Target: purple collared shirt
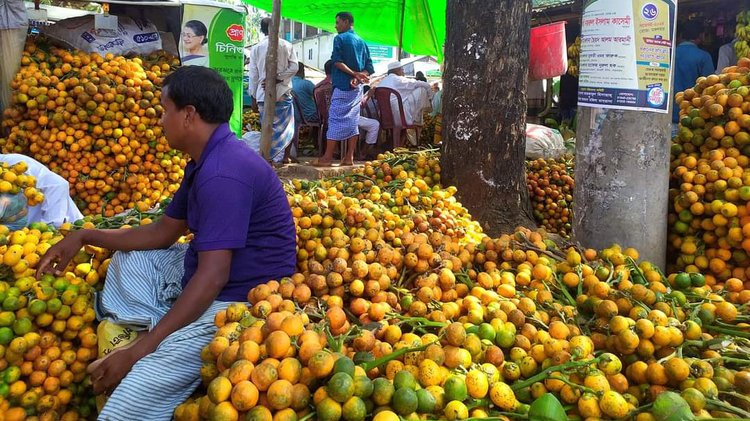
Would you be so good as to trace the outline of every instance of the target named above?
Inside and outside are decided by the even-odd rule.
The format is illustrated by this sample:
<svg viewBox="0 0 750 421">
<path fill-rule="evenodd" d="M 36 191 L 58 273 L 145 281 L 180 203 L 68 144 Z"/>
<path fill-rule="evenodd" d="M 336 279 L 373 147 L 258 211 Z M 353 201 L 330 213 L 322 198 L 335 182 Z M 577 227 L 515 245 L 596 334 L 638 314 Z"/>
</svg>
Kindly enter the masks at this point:
<svg viewBox="0 0 750 421">
<path fill-rule="evenodd" d="M 184 259 L 185 273 L 182 280 L 183 288 L 191 279 L 198 267 L 198 252 L 229 249 L 233 251 L 229 280 L 217 297 L 218 301 L 246 301 L 248 291 L 258 284 L 292 275 L 296 264 L 296 232 L 290 208 L 280 181 L 270 165 L 237 138 L 226 123 L 215 130 L 197 162 L 192 159 L 187 165 L 184 179 L 165 213 L 172 218 L 187 220 L 188 227 L 194 235 Z"/>
</svg>

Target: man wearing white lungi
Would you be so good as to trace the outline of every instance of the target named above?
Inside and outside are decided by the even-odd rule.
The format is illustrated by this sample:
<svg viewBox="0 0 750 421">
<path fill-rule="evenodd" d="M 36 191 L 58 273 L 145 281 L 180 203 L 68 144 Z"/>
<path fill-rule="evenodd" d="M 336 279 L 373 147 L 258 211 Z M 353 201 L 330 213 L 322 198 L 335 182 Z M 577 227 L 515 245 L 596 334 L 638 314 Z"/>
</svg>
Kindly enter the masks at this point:
<svg viewBox="0 0 750 421">
<path fill-rule="evenodd" d="M 339 12 L 336 17 L 336 27 L 338 34 L 334 39 L 334 45 L 331 59 L 334 63 L 332 78 L 333 90 L 329 112 L 327 135 L 327 144 L 325 153 L 314 166 L 331 166 L 335 146 L 342 142 L 347 142 L 346 154 L 342 154 L 341 165 L 352 165 L 356 146 L 360 134 L 358 129 L 362 97 L 362 84 L 367 83 L 374 70 L 368 47 L 362 39 L 355 34 L 352 28 L 354 21 L 352 14 L 348 12 Z"/>
</svg>

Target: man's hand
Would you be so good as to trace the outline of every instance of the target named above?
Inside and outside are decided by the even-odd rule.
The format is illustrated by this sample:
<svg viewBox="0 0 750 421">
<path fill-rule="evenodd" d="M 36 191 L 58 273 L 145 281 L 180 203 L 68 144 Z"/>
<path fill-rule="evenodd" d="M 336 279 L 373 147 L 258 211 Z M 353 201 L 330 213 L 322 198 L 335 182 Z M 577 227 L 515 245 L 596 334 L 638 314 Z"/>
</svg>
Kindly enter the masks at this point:
<svg viewBox="0 0 750 421">
<path fill-rule="evenodd" d="M 51 273 L 57 276 L 61 276 L 68 264 L 84 245 L 82 237 L 84 231 L 80 230 L 71 233 L 62 240 L 49 249 L 42 258 L 39 263 L 37 274 L 37 280 L 46 273 Z"/>
<path fill-rule="evenodd" d="M 369 83 L 369 76 L 367 73 L 363 72 L 354 72 L 353 77 L 356 80 L 360 83 L 364 84 Z"/>
<path fill-rule="evenodd" d="M 102 359 L 96 361 L 90 365 L 87 370 L 91 375 L 91 380 L 95 394 L 101 394 L 110 395 L 123 379 L 130 371 L 133 365 L 142 357 L 137 350 L 137 345 L 116 350 Z"/>
</svg>

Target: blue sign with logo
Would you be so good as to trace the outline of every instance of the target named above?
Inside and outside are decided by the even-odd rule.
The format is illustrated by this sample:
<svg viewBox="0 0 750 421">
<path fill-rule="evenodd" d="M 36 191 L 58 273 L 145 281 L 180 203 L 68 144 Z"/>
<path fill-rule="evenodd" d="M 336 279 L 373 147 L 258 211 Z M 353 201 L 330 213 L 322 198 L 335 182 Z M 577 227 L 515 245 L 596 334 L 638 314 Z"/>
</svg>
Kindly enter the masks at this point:
<svg viewBox="0 0 750 421">
<path fill-rule="evenodd" d="M 652 20 L 656 19 L 658 16 L 658 8 L 655 4 L 651 3 L 646 3 L 643 7 L 641 12 L 643 17 L 647 20 L 651 21 Z"/>
</svg>

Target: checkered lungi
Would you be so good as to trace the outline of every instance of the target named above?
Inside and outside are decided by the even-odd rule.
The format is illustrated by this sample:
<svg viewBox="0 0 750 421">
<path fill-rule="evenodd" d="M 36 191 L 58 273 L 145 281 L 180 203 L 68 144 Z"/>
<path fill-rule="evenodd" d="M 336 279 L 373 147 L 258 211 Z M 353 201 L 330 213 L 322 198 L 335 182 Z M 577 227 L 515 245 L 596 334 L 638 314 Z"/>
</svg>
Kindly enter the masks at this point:
<svg viewBox="0 0 750 421">
<path fill-rule="evenodd" d="M 216 313 L 232 303 L 216 301 L 198 319 L 168 336 L 155 351 L 138 361 L 114 391 L 97 418 L 104 421 L 155 420 L 171 420 L 176 407 L 187 399 L 200 383 L 201 349 L 212 340 L 216 330 L 213 320 Z M 109 319 L 116 323 L 146 330 L 152 329 L 167 312 L 182 291 L 181 279 L 184 272 L 183 261 L 187 245 L 179 244 L 164 250 L 153 250 L 115 253 L 109 266 L 104 289 L 96 298 L 96 311 L 99 319 Z"/>
<path fill-rule="evenodd" d="M 334 141 L 344 141 L 359 135 L 359 130 L 358 126 L 360 119 L 360 112 L 363 93 L 362 86 L 360 85 L 352 90 L 346 91 L 334 88 L 331 99 L 328 120 L 327 139 Z"/>
<path fill-rule="evenodd" d="M 289 92 L 280 99 L 276 101 L 275 112 L 273 123 L 273 133 L 270 154 L 271 160 L 278 163 L 282 161 L 286 147 L 294 140 L 295 131 L 293 98 Z M 261 121 L 263 120 L 264 103 L 258 103 Z"/>
</svg>

